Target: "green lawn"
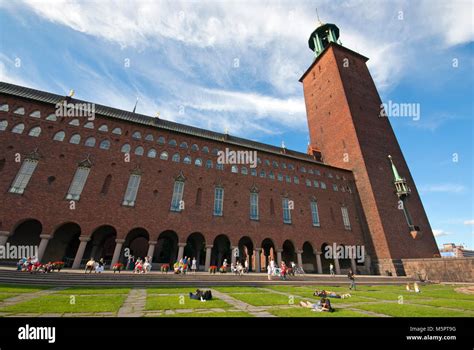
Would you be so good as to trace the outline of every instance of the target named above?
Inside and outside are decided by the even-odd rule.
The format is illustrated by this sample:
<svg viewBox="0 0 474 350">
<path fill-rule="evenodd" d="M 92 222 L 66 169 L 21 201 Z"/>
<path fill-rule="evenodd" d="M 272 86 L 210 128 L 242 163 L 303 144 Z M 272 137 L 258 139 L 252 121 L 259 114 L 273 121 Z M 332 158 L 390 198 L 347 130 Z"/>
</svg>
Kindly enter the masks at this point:
<svg viewBox="0 0 474 350">
<path fill-rule="evenodd" d="M 169 317 L 250 317 L 255 316 L 247 309 L 249 305 L 256 308 L 255 312 L 268 312 L 279 317 L 374 317 L 373 313 L 393 317 L 474 317 L 474 295 L 455 292 L 459 285 L 421 285 L 421 293 L 406 292 L 404 285 L 393 285 L 357 286 L 357 291 L 350 291 L 347 283 L 335 286 L 312 285 L 296 286 L 278 284 L 262 287 L 240 286 L 230 286 L 210 288 L 218 292 L 226 294 L 232 298 L 247 304 L 241 308 L 214 296 L 213 300 L 204 302 L 189 299 L 189 292 L 194 292 L 197 286 L 187 287 L 166 287 L 146 288 L 145 308 L 141 310 L 146 316 Z M 56 290 L 51 294 L 40 296 L 32 294 L 51 287 L 22 286 L 14 285 L 0 285 L 0 313 L 10 315 L 27 313 L 38 314 L 66 314 L 70 313 L 89 314 L 104 312 L 116 313 L 124 303 L 132 288 L 81 287 Z M 318 300 L 313 294 L 314 289 L 339 292 L 339 294 L 350 293 L 352 297 L 344 299 L 331 298 L 331 302 L 336 311 L 334 313 L 316 312 L 298 306 L 301 300 Z M 33 299 L 6 306 L 4 300 L 17 296 L 29 297 L 29 293 Z M 75 304 L 70 303 L 72 295 L 75 299 Z M 166 310 L 181 311 L 170 314 Z"/>
<path fill-rule="evenodd" d="M 272 309 L 267 311 L 274 315 L 280 317 L 369 317 L 368 315 L 363 313 L 351 310 L 343 309 L 338 309 L 334 312 L 321 312 L 313 311 L 310 309 L 298 307 L 286 309 Z"/>
<path fill-rule="evenodd" d="M 99 294 L 128 294 L 130 290 L 130 288 L 105 288 L 93 287 L 85 288 L 81 287 L 79 288 L 69 288 L 55 292 L 55 294 L 70 295 L 78 295 Z"/>
<path fill-rule="evenodd" d="M 175 295 L 171 296 L 148 296 L 146 302 L 145 310 L 164 310 L 187 309 L 199 309 L 220 308 L 225 309 L 231 307 L 230 305 L 223 301 L 214 297 L 214 299 L 203 302 L 198 300 L 190 299 L 188 295 Z"/>
<path fill-rule="evenodd" d="M 102 312 L 117 312 L 125 300 L 125 296 L 121 295 L 116 295 L 112 297 L 108 296 L 91 296 L 81 295 L 75 296 L 75 302 L 71 304 L 71 300 L 70 296 L 62 295 L 48 295 L 5 307 L 0 307 L 0 312 L 25 313 L 79 313 Z"/>
<path fill-rule="evenodd" d="M 250 293 L 246 294 L 228 294 L 232 297 L 254 306 L 262 306 L 281 305 L 285 305 L 296 304 L 300 302 L 301 298 L 299 298 L 294 294 L 292 299 L 291 297 L 279 294 L 265 293 Z"/>
</svg>

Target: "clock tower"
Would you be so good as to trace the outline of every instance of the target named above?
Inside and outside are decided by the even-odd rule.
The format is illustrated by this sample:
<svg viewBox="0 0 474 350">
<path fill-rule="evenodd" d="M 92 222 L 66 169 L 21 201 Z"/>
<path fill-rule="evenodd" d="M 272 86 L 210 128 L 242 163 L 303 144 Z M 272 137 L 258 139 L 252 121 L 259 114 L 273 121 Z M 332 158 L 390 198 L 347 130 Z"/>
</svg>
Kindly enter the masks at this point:
<svg viewBox="0 0 474 350">
<path fill-rule="evenodd" d="M 388 272 L 398 275 L 404 274 L 401 258 L 432 258 L 440 255 L 427 217 L 412 177 L 388 118 L 382 109 L 382 103 L 373 80 L 366 65 L 368 58 L 341 45 L 339 38 L 339 28 L 333 24 L 321 24 L 310 36 L 308 44 L 314 55 L 314 61 L 300 79 L 303 85 L 310 139 L 308 151 L 327 164 L 352 170 L 355 178 L 355 183 L 360 199 L 361 215 L 366 218 L 360 223 L 367 237 L 367 248 L 371 256 L 373 265 L 380 274 Z"/>
</svg>

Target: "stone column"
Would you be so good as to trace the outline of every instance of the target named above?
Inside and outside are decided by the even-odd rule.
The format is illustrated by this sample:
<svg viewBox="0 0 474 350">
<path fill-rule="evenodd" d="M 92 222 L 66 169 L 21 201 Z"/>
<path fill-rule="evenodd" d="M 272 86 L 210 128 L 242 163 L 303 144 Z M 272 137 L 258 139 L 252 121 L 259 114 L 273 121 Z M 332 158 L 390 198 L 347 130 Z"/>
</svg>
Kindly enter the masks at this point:
<svg viewBox="0 0 474 350">
<path fill-rule="evenodd" d="M 72 269 L 79 269 L 87 244 L 90 240 L 92 238 L 84 236 L 80 236 L 79 238 L 80 244 L 75 256 L 72 267 Z"/>
<path fill-rule="evenodd" d="M 7 231 L 0 231 L 0 246 L 5 246 L 7 241 L 9 237 L 9 232 Z"/>
<path fill-rule="evenodd" d="M 260 262 L 261 258 L 261 248 L 255 248 L 254 251 L 254 262 L 255 260 L 254 270 L 256 273 L 260 273 L 261 271 L 261 266 Z"/>
<path fill-rule="evenodd" d="M 153 260 L 154 250 L 155 252 L 155 247 L 157 243 L 157 241 L 149 241 L 149 247 L 147 252 L 147 256 L 151 257 L 151 261 L 150 262 Z"/>
<path fill-rule="evenodd" d="M 46 249 L 49 242 L 49 240 L 54 236 L 47 234 L 41 234 L 40 236 L 41 240 L 38 249 L 38 254 L 37 258 L 41 263 L 41 259 L 42 259 Z"/>
<path fill-rule="evenodd" d="M 115 240 L 116 244 L 114 251 L 113 256 L 111 263 L 110 269 L 112 269 L 113 265 L 117 263 L 120 257 L 122 249 L 123 244 L 125 241 L 125 239 L 117 239 Z"/>
<path fill-rule="evenodd" d="M 296 251 L 297 255 L 297 262 L 298 266 L 302 268 L 303 266 L 302 255 L 303 251 L 302 250 L 298 250 Z"/>
<path fill-rule="evenodd" d="M 235 246 L 231 246 L 231 264 L 234 264 L 235 267 L 236 262 L 236 258 L 237 258 L 235 254 L 236 250 L 237 249 L 239 248 Z"/>
<path fill-rule="evenodd" d="M 213 245 L 206 245 L 206 249 L 205 266 L 205 271 L 208 271 L 211 263 L 211 257 Z"/>
<path fill-rule="evenodd" d="M 322 274 L 323 273 L 322 269 L 321 256 L 322 252 L 319 252 L 315 250 L 314 253 L 316 257 L 316 261 L 317 271 L 318 274 Z"/>
<path fill-rule="evenodd" d="M 282 255 L 283 249 L 276 249 L 277 255 L 277 259 L 276 263 L 277 265 L 281 264 L 282 260 Z"/>
<path fill-rule="evenodd" d="M 333 261 L 334 259 L 335 274 L 340 275 L 341 273 L 339 262 L 338 258 L 334 258 Z"/>
<path fill-rule="evenodd" d="M 357 267 L 356 262 L 354 258 L 350 259 L 351 261 L 351 268 L 354 274 L 358 273 L 357 272 Z"/>
<path fill-rule="evenodd" d="M 372 274 L 371 258 L 369 254 L 365 255 L 365 259 L 364 264 L 368 273 L 368 274 Z"/>
<path fill-rule="evenodd" d="M 176 260 L 179 261 L 183 258 L 184 252 L 184 248 L 186 245 L 186 243 L 178 243 L 178 255 Z"/>
</svg>

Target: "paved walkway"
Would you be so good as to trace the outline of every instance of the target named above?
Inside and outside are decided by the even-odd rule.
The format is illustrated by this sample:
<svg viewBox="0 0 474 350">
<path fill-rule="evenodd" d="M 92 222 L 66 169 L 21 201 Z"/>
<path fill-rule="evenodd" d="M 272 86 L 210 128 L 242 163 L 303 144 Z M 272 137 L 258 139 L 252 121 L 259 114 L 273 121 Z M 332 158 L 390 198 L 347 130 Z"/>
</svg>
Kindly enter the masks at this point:
<svg viewBox="0 0 474 350">
<path fill-rule="evenodd" d="M 120 317 L 140 317 L 144 316 L 144 312 L 146 301 L 147 293 L 146 289 L 137 289 L 133 288 L 129 293 L 126 300 L 119 310 L 117 316 Z"/>
</svg>

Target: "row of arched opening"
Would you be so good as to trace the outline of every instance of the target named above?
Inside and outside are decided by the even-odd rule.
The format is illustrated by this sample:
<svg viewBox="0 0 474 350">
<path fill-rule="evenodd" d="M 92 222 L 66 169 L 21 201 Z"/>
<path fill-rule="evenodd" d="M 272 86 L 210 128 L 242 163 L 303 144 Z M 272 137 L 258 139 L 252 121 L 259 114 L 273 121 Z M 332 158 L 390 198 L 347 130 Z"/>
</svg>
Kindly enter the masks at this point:
<svg viewBox="0 0 474 350">
<path fill-rule="evenodd" d="M 225 234 L 218 235 L 212 242 L 206 242 L 205 236 L 199 232 L 194 232 L 188 236 L 182 253 L 183 257 L 196 258 L 200 269 L 204 269 L 206 262 L 206 245 L 212 245 L 209 263 L 220 267 L 226 258 L 229 263 L 234 260 L 239 261 L 243 264 L 247 261 L 250 271 L 254 271 L 258 265 L 264 272 L 271 259 L 278 262 L 275 244 L 271 238 L 264 239 L 258 247 L 261 248 L 260 256 L 255 256 L 255 244 L 249 236 L 243 236 L 238 242 L 237 249 L 232 249 L 231 242 Z M 58 227 L 49 241 L 41 261 L 65 261 L 67 266 L 71 266 L 79 247 L 80 241 L 81 229 L 78 224 L 70 222 Z M 107 263 L 111 262 L 115 251 L 117 234 L 115 228 L 109 225 L 99 226 L 92 234 L 82 257 L 82 265 L 90 258 L 98 259 L 103 258 Z M 159 235 L 154 248 L 152 263 L 157 264 L 168 263 L 172 264 L 178 259 L 179 249 L 179 242 L 178 235 L 173 230 L 166 230 Z M 127 252 L 135 257 L 144 257 L 148 255 L 150 237 L 148 232 L 142 228 L 135 228 L 128 233 L 122 246 L 119 262 L 127 263 Z M 6 241 L 12 245 L 39 245 L 41 240 L 42 226 L 38 220 L 30 219 L 20 223 Z M 315 249 L 310 242 L 305 242 L 302 247 L 302 252 L 301 256 L 304 269 L 308 272 L 317 272 Z M 286 240 L 281 247 L 281 259 L 288 264 L 292 261 L 297 262 L 297 252 L 295 246 L 290 240 Z M 333 260 L 327 259 L 321 254 L 321 264 L 323 273 L 329 273 L 329 266 Z M 350 267 L 350 259 L 338 259 L 341 269 Z M 325 252 L 326 243 L 316 250 Z M 255 259 L 260 259 L 259 264 Z"/>
</svg>

